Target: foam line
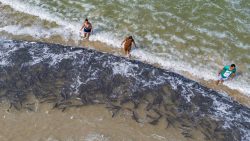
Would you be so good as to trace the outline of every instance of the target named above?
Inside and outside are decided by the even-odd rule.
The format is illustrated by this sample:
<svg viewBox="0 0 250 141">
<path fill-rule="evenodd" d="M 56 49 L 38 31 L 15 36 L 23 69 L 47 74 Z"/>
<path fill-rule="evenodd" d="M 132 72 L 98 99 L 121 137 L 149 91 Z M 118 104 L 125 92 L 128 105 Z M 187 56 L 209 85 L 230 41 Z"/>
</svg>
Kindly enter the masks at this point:
<svg viewBox="0 0 250 141">
<path fill-rule="evenodd" d="M 0 31 L 6 32 L 15 35 L 29 35 L 37 39 L 44 38 L 48 38 L 54 35 L 63 35 L 63 37 L 68 38 L 69 38 L 70 34 L 71 33 L 65 32 L 59 28 L 45 29 L 43 27 L 32 25 L 34 26 L 28 27 L 23 27 L 19 25 L 10 25 L 8 26 L 7 26 L 0 28 Z"/>
<path fill-rule="evenodd" d="M 70 21 L 63 20 L 60 18 L 50 13 L 46 10 L 34 5 L 32 5 L 22 2 L 15 0 L 0 0 L 0 2 L 4 4 L 4 5 L 8 5 L 14 9 L 14 10 L 25 13 L 35 16 L 39 17 L 40 19 L 45 20 L 52 22 L 56 22 L 56 23 L 64 28 L 63 32 L 64 31 L 70 32 L 76 35 L 75 36 L 75 37 L 77 40 L 78 34 L 79 29 L 76 27 L 80 27 L 80 24 L 76 23 L 68 22 Z"/>
<path fill-rule="evenodd" d="M 204 67 L 205 68 L 196 67 L 196 68 L 187 63 L 175 60 L 167 59 L 168 58 L 159 57 L 153 54 L 148 52 L 141 49 L 137 49 L 133 51 L 130 53 L 141 61 L 145 61 L 151 64 L 158 64 L 164 68 L 165 69 L 171 70 L 175 72 L 181 73 L 181 71 L 189 72 L 190 73 L 194 76 L 201 78 L 207 81 L 210 80 L 217 80 L 216 72 L 208 71 L 208 69 Z M 225 85 L 232 89 L 238 90 L 239 91 L 247 95 L 248 96 L 250 96 L 250 88 L 249 84 L 246 81 L 238 79 L 233 81 L 227 81 L 223 84 Z"/>
</svg>

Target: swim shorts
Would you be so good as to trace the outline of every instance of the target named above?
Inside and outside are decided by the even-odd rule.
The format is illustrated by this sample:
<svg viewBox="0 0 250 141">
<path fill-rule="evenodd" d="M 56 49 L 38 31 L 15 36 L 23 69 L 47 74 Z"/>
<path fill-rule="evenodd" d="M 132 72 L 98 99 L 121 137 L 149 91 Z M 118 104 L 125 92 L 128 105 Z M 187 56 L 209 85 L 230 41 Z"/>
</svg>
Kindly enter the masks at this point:
<svg viewBox="0 0 250 141">
<path fill-rule="evenodd" d="M 219 74 L 218 79 L 219 80 L 224 80 L 222 81 L 228 80 L 229 77 L 224 78 L 220 75 L 222 74 Z"/>
<path fill-rule="evenodd" d="M 88 33 L 91 32 L 91 29 L 88 29 L 84 28 L 84 32 Z"/>
</svg>

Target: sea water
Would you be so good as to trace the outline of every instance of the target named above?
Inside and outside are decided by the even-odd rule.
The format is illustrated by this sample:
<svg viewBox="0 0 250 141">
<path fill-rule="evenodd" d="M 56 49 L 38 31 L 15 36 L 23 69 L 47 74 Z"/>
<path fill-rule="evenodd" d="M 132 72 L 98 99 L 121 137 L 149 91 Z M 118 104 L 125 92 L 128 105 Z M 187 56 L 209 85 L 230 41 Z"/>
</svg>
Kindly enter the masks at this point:
<svg viewBox="0 0 250 141">
<path fill-rule="evenodd" d="M 232 81 L 225 82 L 224 84 L 228 89 L 236 90 L 235 94 L 250 97 L 250 15 L 250 2 L 246 0 L 225 0 L 215 1 L 181 0 L 177 1 L 169 0 L 158 0 L 154 1 L 144 0 L 74 0 L 76 1 L 67 0 L 0 0 L 0 39 L 20 40 L 39 41 L 72 45 L 79 45 L 79 30 L 85 18 L 88 18 L 92 24 L 94 29 L 94 33 L 90 38 L 90 47 L 97 45 L 97 48 L 106 47 L 105 51 L 111 50 L 117 54 L 122 56 L 121 49 L 121 43 L 126 36 L 131 35 L 134 37 L 137 47 L 132 50 L 132 56 L 136 59 L 151 64 L 155 64 L 159 67 L 179 73 L 185 76 L 201 82 L 212 83 L 217 79 L 217 73 L 225 65 L 229 65 L 234 62 L 237 67 L 237 77 Z M 1 65 L 8 65 L 2 53 L 0 57 Z M 115 69 L 122 74 L 124 70 Z M 86 47 L 85 42 L 81 46 Z M 103 135 L 96 134 L 98 137 Z M 222 89 L 218 88 L 219 92 Z"/>
<path fill-rule="evenodd" d="M 90 38 L 90 41 L 97 41 L 109 46 L 111 48 L 121 48 L 121 43 L 124 38 L 129 35 L 133 36 L 138 47 L 132 51 L 132 55 L 139 60 L 154 64 L 158 64 L 162 67 L 183 74 L 187 72 L 196 78 L 206 80 L 216 80 L 218 71 L 226 65 L 235 64 L 239 73 L 233 81 L 229 81 L 224 84 L 231 89 L 234 89 L 248 96 L 250 95 L 250 73 L 249 75 L 250 67 L 250 16 L 249 1 L 243 0 L 200 1 L 173 1 L 169 0 L 159 1 L 140 0 L 136 1 L 130 0 L 78 0 L 74 1 L 66 0 L 52 0 L 48 1 L 38 0 L 0 0 L 1 16 L 0 28 L 1 38 L 28 40 L 35 40 L 56 43 L 72 44 L 78 42 L 79 38 L 79 30 L 85 18 L 88 18 L 93 25 L 94 33 Z"/>
</svg>

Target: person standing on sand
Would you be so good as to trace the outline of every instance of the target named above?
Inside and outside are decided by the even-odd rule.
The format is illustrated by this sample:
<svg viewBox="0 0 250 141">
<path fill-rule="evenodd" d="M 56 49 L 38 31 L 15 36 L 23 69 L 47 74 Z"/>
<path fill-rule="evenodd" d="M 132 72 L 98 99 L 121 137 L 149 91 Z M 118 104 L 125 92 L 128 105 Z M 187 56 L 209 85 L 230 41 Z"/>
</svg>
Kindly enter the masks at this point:
<svg viewBox="0 0 250 141">
<path fill-rule="evenodd" d="M 82 29 L 84 33 L 84 37 L 83 38 L 89 39 L 90 33 L 94 34 L 93 33 L 93 30 L 92 25 L 88 20 L 87 18 L 86 18 L 80 30 L 80 33 L 82 33 Z"/>
<path fill-rule="evenodd" d="M 229 66 L 224 66 L 224 67 L 223 69 L 219 71 L 218 75 L 219 77 L 216 83 L 218 85 L 219 83 L 223 83 L 224 81 L 229 79 L 231 80 L 235 77 L 236 73 L 236 68 L 235 64 L 231 64 L 231 66 L 227 65 Z"/>
<path fill-rule="evenodd" d="M 132 36 L 128 36 L 130 37 L 126 37 L 121 44 L 122 46 L 124 42 L 124 47 L 125 55 L 129 57 L 130 57 L 130 53 L 132 45 L 132 42 L 136 48 L 136 45 Z"/>
</svg>

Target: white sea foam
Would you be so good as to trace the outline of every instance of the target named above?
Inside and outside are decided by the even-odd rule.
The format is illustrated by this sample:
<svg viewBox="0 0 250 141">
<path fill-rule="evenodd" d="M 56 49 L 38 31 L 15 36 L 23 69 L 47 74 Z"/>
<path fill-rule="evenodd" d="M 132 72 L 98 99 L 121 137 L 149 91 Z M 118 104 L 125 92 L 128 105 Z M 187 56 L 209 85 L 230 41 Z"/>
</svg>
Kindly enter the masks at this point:
<svg viewBox="0 0 250 141">
<path fill-rule="evenodd" d="M 248 44 L 244 44 L 241 42 L 237 41 L 236 43 L 236 47 L 237 47 L 250 50 L 250 45 Z"/>
<path fill-rule="evenodd" d="M 0 2 L 6 5 L 8 5 L 12 7 L 14 9 L 18 11 L 30 14 L 36 16 L 40 17 L 40 18 L 45 20 L 57 22 L 61 22 L 65 24 L 66 26 L 66 22 L 56 17 L 55 17 L 49 13 L 49 12 L 42 9 L 34 5 L 30 5 L 26 3 L 21 2 L 17 0 L 0 0 Z"/>
<path fill-rule="evenodd" d="M 32 65 L 42 62 L 43 60 L 50 59 L 50 66 L 54 66 L 55 65 L 59 63 L 57 62 L 61 62 L 64 59 L 75 58 L 73 57 L 77 54 L 79 54 L 83 51 L 80 50 L 72 52 L 56 54 L 48 51 L 49 49 L 45 47 L 41 49 L 37 48 L 33 48 L 29 49 L 29 53 L 31 54 L 32 59 L 33 60 L 28 63 L 28 64 Z M 36 55 L 33 54 L 37 53 L 36 54 Z"/>
<path fill-rule="evenodd" d="M 121 62 L 117 63 L 111 63 L 112 65 L 113 73 L 116 74 L 120 74 L 128 76 L 134 76 L 133 70 L 134 68 L 138 68 L 138 65 L 132 64 L 129 62 Z"/>
<path fill-rule="evenodd" d="M 153 44 L 157 44 L 166 45 L 169 43 L 167 41 L 160 38 L 158 34 L 155 34 L 154 36 L 150 34 L 148 34 L 144 37 Z"/>
<path fill-rule="evenodd" d="M 87 12 L 95 8 L 95 6 L 93 5 L 88 4 L 80 2 L 78 3 L 83 7 L 86 12 Z"/>
<path fill-rule="evenodd" d="M 184 71 L 189 72 L 196 76 L 196 75 L 200 77 L 201 76 L 202 76 L 207 79 L 211 78 L 211 76 L 205 75 L 200 75 L 200 72 L 202 72 L 202 69 L 201 68 L 197 69 L 190 65 L 190 64 L 180 61 L 180 62 L 177 60 L 172 60 L 168 58 L 160 57 L 148 52 L 141 49 L 135 49 L 131 54 L 139 59 L 139 60 L 148 62 L 149 63 L 154 64 L 158 64 L 164 68 L 166 69 L 175 71 L 181 73 L 181 71 Z M 205 71 L 205 67 L 204 69 L 203 71 Z"/>
<path fill-rule="evenodd" d="M 100 32 L 93 34 L 95 35 L 91 35 L 90 40 L 91 41 L 102 41 L 100 42 L 104 43 L 108 45 L 111 45 L 113 47 L 119 48 L 121 47 L 120 43 L 121 45 L 121 41 L 122 40 L 118 39 L 117 38 L 113 33 L 109 32 L 106 32 L 102 31 L 104 32 Z"/>
<path fill-rule="evenodd" d="M 8 58 L 9 58 L 9 55 L 10 57 L 12 53 L 19 49 L 23 47 L 24 46 L 17 47 L 15 46 L 11 43 L 7 44 L 3 44 L 5 45 L 1 46 L 0 55 L 0 65 L 3 66 L 8 66 L 12 65 L 12 61 L 11 63 Z"/>
<path fill-rule="evenodd" d="M 72 82 L 71 87 L 76 94 L 80 93 L 79 92 L 79 88 L 83 83 L 81 80 L 80 76 L 78 74 L 76 78 L 74 78 L 73 84 Z"/>
<path fill-rule="evenodd" d="M 55 22 L 62 27 L 61 31 L 66 31 L 70 33 L 74 34 L 75 39 L 77 39 L 78 35 L 78 33 L 80 25 L 79 23 L 76 23 L 64 20 L 60 18 L 55 15 L 52 14 L 48 11 L 37 6 L 22 2 L 21 2 L 17 0 L 0 0 L 0 2 L 6 5 L 8 5 L 10 6 L 17 11 L 18 11 L 39 17 L 41 19 L 53 22 Z"/>
<path fill-rule="evenodd" d="M 199 28 L 199 27 L 195 29 L 201 33 L 204 33 L 211 37 L 223 38 L 227 37 L 226 33 L 222 32 L 212 31 L 205 28 Z"/>
<path fill-rule="evenodd" d="M 120 74 L 124 76 L 131 77 L 135 78 L 137 81 L 136 83 L 141 83 L 144 85 L 141 87 L 150 87 L 157 86 L 164 83 L 166 79 L 164 76 L 160 76 L 155 78 L 151 78 L 152 80 L 145 81 L 145 80 L 140 77 L 140 72 L 138 75 L 138 72 L 134 72 L 140 67 L 136 64 L 134 64 L 125 60 L 122 61 L 118 63 L 116 62 L 110 62 L 111 66 L 112 66 L 113 74 Z M 155 70 L 154 70 L 150 73 L 154 74 L 155 72 Z"/>
<path fill-rule="evenodd" d="M 71 34 L 68 32 L 64 32 L 62 29 L 58 28 L 44 29 L 43 27 L 32 25 L 34 26 L 28 27 L 23 27 L 20 25 L 10 25 L 0 28 L 0 31 L 2 31 L 15 35 L 29 35 L 37 39 L 44 38 L 48 38 L 55 35 L 62 35 L 67 39 L 69 38 Z"/>
<path fill-rule="evenodd" d="M 196 40 L 198 38 L 195 36 L 190 34 L 189 36 L 189 34 L 185 34 L 185 38 L 191 40 Z"/>
<path fill-rule="evenodd" d="M 228 81 L 224 82 L 224 85 L 228 86 L 229 88 L 234 89 L 240 91 L 240 92 L 245 94 L 250 97 L 250 86 L 248 82 L 247 81 L 246 79 L 244 82 L 244 79 L 235 79 L 232 81 Z"/>
<path fill-rule="evenodd" d="M 182 43 L 186 43 L 187 42 L 183 39 L 175 35 L 173 35 L 170 39 L 175 41 L 178 42 Z"/>
</svg>

